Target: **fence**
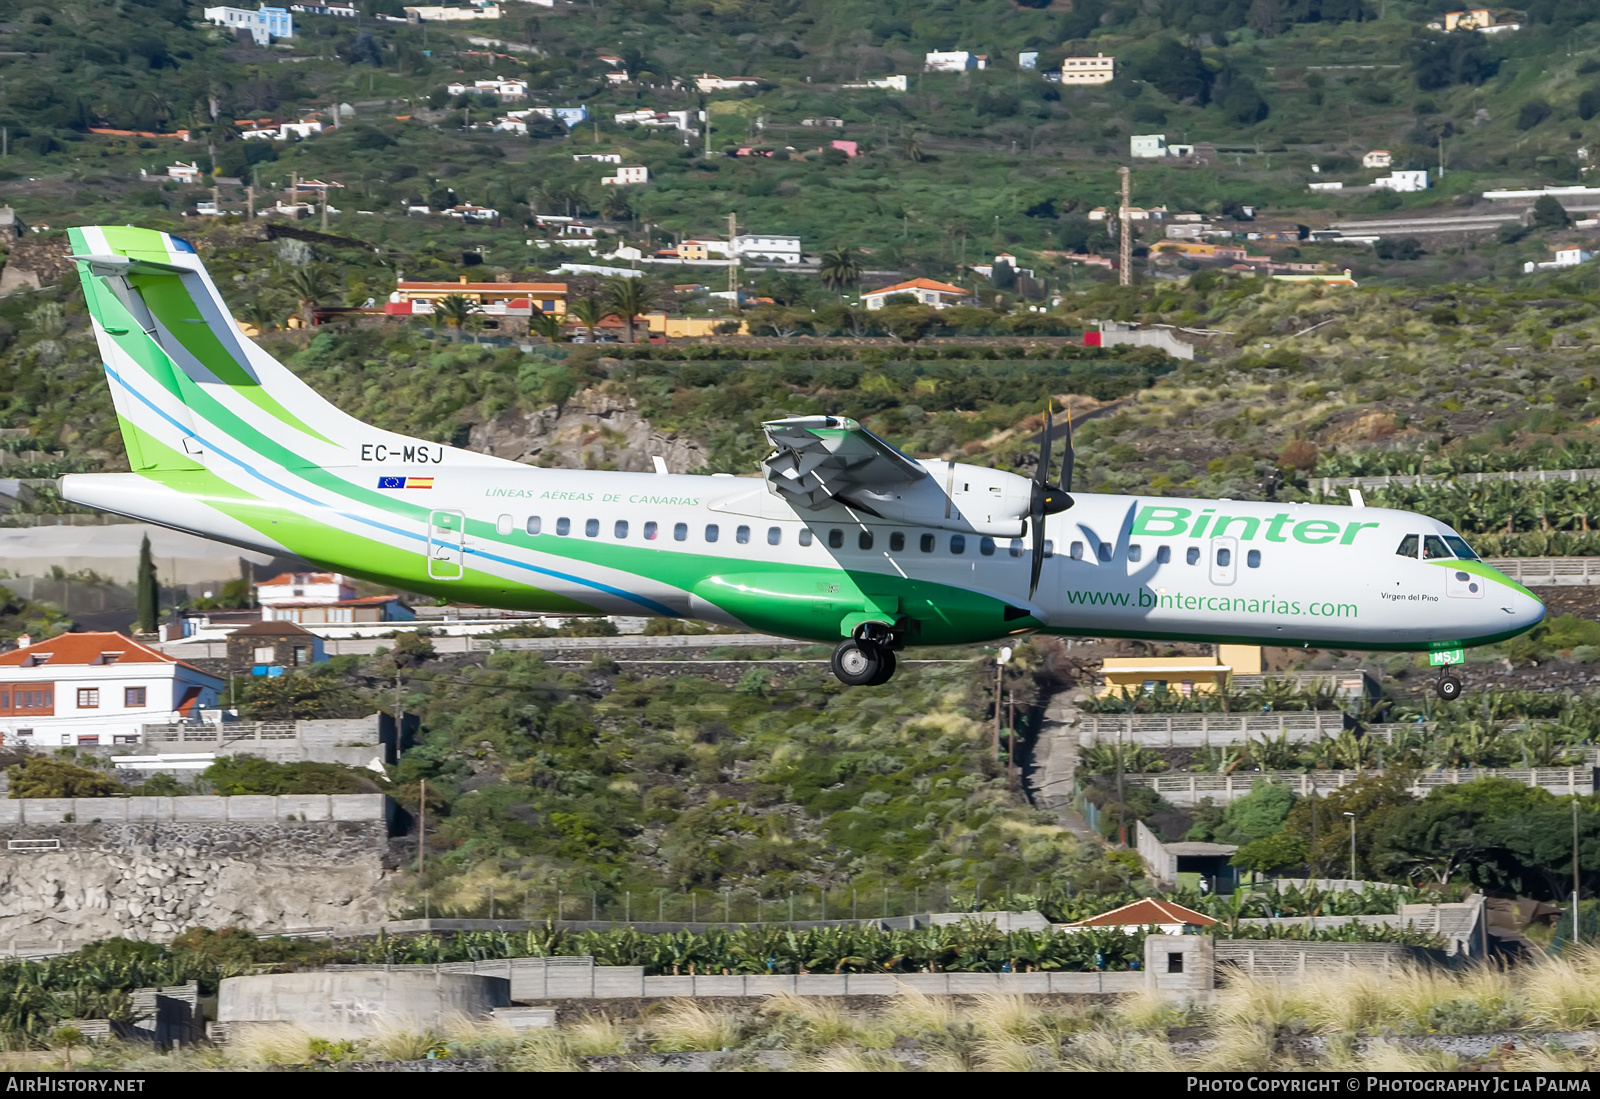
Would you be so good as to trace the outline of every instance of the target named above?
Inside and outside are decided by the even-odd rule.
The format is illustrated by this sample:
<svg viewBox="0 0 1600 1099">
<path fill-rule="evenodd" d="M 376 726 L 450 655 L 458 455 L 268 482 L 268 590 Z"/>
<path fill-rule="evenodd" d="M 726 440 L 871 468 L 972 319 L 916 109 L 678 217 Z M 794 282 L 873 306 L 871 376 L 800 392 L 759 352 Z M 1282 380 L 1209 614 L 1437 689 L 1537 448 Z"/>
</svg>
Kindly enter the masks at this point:
<svg viewBox="0 0 1600 1099">
<path fill-rule="evenodd" d="M 1339 489 L 1356 488 L 1363 490 L 1393 486 L 1402 487 L 1437 484 L 1473 484 L 1495 482 L 1532 482 L 1565 481 L 1572 482 L 1600 480 L 1600 469 L 1571 469 L 1567 470 L 1532 470 L 1454 474 L 1388 475 L 1318 478 L 1311 482 L 1323 496 L 1329 495 Z"/>
<path fill-rule="evenodd" d="M 29 798 L 0 800 L 0 826 L 103 823 L 121 824 L 166 823 L 231 823 L 383 821 L 389 818 L 389 799 L 383 794 L 323 794 L 315 795 L 268 795 L 100 798 Z M 26 849 L 10 847 L 8 854 L 24 854 Z"/>
<path fill-rule="evenodd" d="M 1189 714 L 1083 715 L 1079 721 L 1079 741 L 1081 748 L 1106 743 L 1119 743 L 1167 747 L 1207 747 L 1246 743 L 1252 738 L 1286 736 L 1292 742 L 1313 741 L 1336 735 L 1351 724 L 1343 710 L 1244 714 L 1207 713 Z"/>
<path fill-rule="evenodd" d="M 220 747 L 238 743 L 292 740 L 300 738 L 295 722 L 247 722 L 220 724 L 191 723 L 145 724 L 142 728 L 144 742 L 150 744 L 201 744 Z"/>
<path fill-rule="evenodd" d="M 1484 562 L 1509 577 L 1530 586 L 1580 586 L 1600 583 L 1600 557 L 1533 557 L 1529 558 L 1491 558 Z"/>
<path fill-rule="evenodd" d="M 1303 797 L 1318 791 L 1332 790 L 1382 771 L 1364 770 L 1304 772 L 1249 772 L 1237 774 L 1124 775 L 1124 785 L 1148 787 L 1173 805 L 1193 806 L 1209 796 L 1217 804 L 1225 804 L 1248 794 L 1256 782 L 1267 781 L 1287 786 Z M 1592 762 L 1586 765 L 1555 768 L 1512 769 L 1475 768 L 1419 772 L 1410 788 L 1416 796 L 1425 796 L 1430 789 L 1488 778 L 1505 778 L 1530 786 L 1538 786 L 1557 794 L 1590 794 L 1600 788 L 1600 771 Z"/>
</svg>

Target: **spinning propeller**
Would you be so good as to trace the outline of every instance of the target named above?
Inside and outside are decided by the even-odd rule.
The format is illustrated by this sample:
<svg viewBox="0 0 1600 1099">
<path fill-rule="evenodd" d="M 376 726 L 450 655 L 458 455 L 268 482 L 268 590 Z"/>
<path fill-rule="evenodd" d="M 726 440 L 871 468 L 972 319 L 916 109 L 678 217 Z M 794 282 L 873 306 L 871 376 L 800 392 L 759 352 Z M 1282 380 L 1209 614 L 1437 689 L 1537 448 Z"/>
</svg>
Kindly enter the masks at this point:
<svg viewBox="0 0 1600 1099">
<path fill-rule="evenodd" d="M 1040 579 L 1045 550 L 1044 521 L 1046 516 L 1061 513 L 1072 507 L 1074 502 L 1069 493 L 1073 474 L 1075 452 L 1072 437 L 1070 408 L 1068 412 L 1067 443 L 1060 485 L 1051 485 L 1048 480 L 1053 442 L 1053 419 L 1051 409 L 1047 407 L 1040 447 L 1040 454 L 1032 485 L 1029 528 L 1033 543 L 1031 565 L 1030 600 L 1036 591 Z"/>
</svg>

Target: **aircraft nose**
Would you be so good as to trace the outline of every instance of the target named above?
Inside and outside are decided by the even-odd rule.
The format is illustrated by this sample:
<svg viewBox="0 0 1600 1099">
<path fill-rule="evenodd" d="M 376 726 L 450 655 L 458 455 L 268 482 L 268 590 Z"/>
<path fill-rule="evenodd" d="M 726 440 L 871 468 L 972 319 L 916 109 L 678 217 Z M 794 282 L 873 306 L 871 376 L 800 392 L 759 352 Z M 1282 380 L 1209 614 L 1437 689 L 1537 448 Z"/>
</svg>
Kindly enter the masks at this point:
<svg viewBox="0 0 1600 1099">
<path fill-rule="evenodd" d="M 1545 604 L 1531 593 L 1515 592 L 1514 597 L 1515 601 L 1511 609 L 1513 616 L 1521 628 L 1526 629 L 1531 628 L 1543 620 L 1547 612 Z"/>
</svg>

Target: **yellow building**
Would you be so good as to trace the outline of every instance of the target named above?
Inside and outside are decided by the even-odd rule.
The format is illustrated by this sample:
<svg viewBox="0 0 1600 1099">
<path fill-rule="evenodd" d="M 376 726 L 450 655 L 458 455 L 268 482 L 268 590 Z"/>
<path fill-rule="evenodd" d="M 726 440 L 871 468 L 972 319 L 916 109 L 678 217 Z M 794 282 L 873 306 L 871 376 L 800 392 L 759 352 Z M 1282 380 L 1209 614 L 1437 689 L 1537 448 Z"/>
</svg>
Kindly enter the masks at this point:
<svg viewBox="0 0 1600 1099">
<path fill-rule="evenodd" d="M 651 334 L 671 338 L 697 338 L 717 335 L 716 326 L 734 318 L 713 316 L 703 317 L 672 317 L 663 312 L 641 314 L 641 319 L 646 321 Z M 737 334 L 749 335 L 748 324 L 742 321 Z"/>
<path fill-rule="evenodd" d="M 1187 697 L 1199 693 L 1214 693 L 1224 688 L 1232 675 L 1262 675 L 1262 650 L 1257 646 L 1219 645 L 1215 656 L 1108 658 L 1102 664 L 1103 683 L 1097 692 L 1100 696 L 1149 693 L 1171 693 Z"/>
</svg>

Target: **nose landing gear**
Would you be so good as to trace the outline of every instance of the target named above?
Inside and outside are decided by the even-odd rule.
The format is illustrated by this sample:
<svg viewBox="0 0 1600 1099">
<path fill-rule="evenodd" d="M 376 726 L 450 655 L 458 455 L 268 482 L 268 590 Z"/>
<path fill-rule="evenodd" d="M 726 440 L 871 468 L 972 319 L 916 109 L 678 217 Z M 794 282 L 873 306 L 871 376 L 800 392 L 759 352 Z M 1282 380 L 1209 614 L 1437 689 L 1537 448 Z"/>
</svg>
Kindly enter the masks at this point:
<svg viewBox="0 0 1600 1099">
<path fill-rule="evenodd" d="M 1453 701 L 1460 697 L 1463 689 L 1463 684 L 1460 678 L 1450 674 L 1450 664 L 1443 664 L 1440 669 L 1440 674 L 1436 682 L 1435 691 L 1442 700 Z"/>
</svg>

